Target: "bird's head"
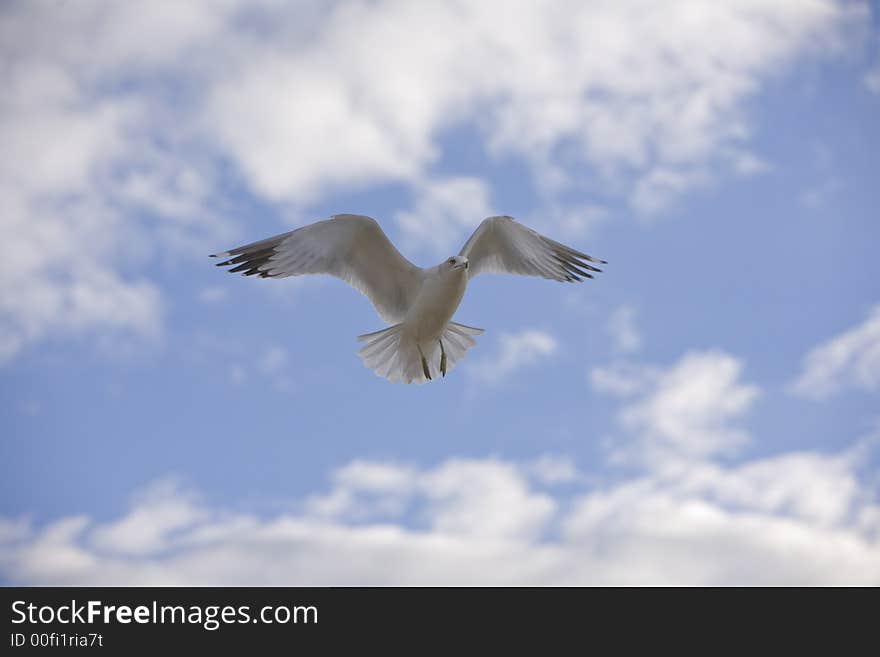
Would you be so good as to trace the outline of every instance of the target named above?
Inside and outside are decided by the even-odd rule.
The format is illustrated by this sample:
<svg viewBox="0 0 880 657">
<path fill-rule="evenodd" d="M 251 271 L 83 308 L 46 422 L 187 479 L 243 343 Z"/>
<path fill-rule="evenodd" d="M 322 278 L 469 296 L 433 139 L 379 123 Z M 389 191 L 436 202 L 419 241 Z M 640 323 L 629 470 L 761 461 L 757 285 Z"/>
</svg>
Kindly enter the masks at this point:
<svg viewBox="0 0 880 657">
<path fill-rule="evenodd" d="M 467 270 L 469 265 L 468 257 L 457 255 L 449 257 L 441 266 L 441 269 L 450 270 L 450 271 Z"/>
</svg>

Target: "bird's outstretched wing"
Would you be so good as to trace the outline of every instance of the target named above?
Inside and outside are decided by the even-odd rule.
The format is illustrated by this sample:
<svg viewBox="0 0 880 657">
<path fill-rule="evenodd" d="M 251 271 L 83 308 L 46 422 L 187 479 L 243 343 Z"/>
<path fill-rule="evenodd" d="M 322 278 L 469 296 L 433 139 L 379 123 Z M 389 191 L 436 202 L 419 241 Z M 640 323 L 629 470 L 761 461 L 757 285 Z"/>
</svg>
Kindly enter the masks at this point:
<svg viewBox="0 0 880 657">
<path fill-rule="evenodd" d="M 328 274 L 341 279 L 367 296 L 383 320 L 392 324 L 401 322 L 417 293 L 422 279 L 422 270 L 403 257 L 391 242 L 374 219 L 360 215 L 341 214 L 301 228 L 211 256 L 226 258 L 217 266 L 230 266 L 229 272 L 277 278 L 310 274 Z"/>
<path fill-rule="evenodd" d="M 583 278 L 594 278 L 590 272 L 598 272 L 602 270 L 588 263 L 607 264 L 602 260 L 598 259 L 543 236 L 508 216 L 497 216 L 485 219 L 464 245 L 459 254 L 468 258 L 470 279 L 483 272 L 507 273 L 538 276 L 557 281 L 579 281 Z"/>
</svg>

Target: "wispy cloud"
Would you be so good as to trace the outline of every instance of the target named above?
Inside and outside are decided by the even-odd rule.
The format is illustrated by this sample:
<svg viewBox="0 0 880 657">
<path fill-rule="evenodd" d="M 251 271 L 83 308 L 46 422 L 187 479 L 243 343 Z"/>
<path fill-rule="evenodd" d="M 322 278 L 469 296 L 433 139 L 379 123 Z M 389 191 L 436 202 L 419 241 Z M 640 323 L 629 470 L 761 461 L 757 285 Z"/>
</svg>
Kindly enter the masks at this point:
<svg viewBox="0 0 880 657">
<path fill-rule="evenodd" d="M 456 253 L 481 219 L 496 214 L 491 207 L 489 187 L 483 180 L 473 177 L 456 177 L 450 178 L 426 180 L 414 187 L 415 203 L 412 209 L 398 213 L 395 218 L 403 233 L 405 246 L 426 247 L 435 255 L 443 257 Z"/>
<path fill-rule="evenodd" d="M 865 86 L 871 93 L 880 94 L 880 39 L 876 39 L 874 44 L 875 50 L 875 55 L 873 63 L 868 69 L 863 78 Z"/>
<path fill-rule="evenodd" d="M 278 392 L 287 392 L 293 389 L 294 385 L 290 377 L 289 354 L 286 348 L 276 344 L 271 344 L 260 347 L 249 346 L 234 342 L 227 342 L 212 336 L 207 336 L 199 342 L 199 349 L 203 351 L 204 356 L 214 362 L 223 362 L 226 379 L 231 384 L 237 386 L 247 383 L 267 389 L 271 387 Z"/>
<path fill-rule="evenodd" d="M 403 464 L 356 460 L 351 462 L 333 473 L 333 489 L 328 493 L 315 494 L 307 499 L 306 508 L 309 513 L 317 517 L 357 520 L 367 518 L 374 519 L 379 515 L 384 516 L 399 517 L 418 485 L 418 472 L 416 468 Z"/>
<path fill-rule="evenodd" d="M 864 78 L 865 85 L 873 94 L 880 94 L 880 66 L 876 66 L 866 74 Z"/>
<path fill-rule="evenodd" d="M 260 358 L 258 362 L 258 368 L 263 374 L 270 375 L 276 374 L 285 367 L 288 359 L 288 354 L 285 348 L 276 345 L 268 348 L 266 350 Z"/>
<path fill-rule="evenodd" d="M 655 215 L 667 209 L 672 203 L 686 192 L 709 184 L 711 180 L 709 173 L 703 169 L 693 168 L 689 169 L 658 166 L 645 174 L 638 182 L 633 190 L 631 202 L 634 208 L 645 216 Z"/>
<path fill-rule="evenodd" d="M 513 334 L 502 334 L 499 339 L 499 347 L 496 354 L 475 361 L 468 369 L 469 376 L 475 381 L 487 385 L 497 385 L 519 370 L 533 365 L 556 354 L 558 347 L 557 339 L 547 332 L 535 329 L 529 329 Z"/>
<path fill-rule="evenodd" d="M 734 357 L 721 351 L 696 351 L 687 353 L 676 363 L 666 370 L 645 366 L 614 370 L 598 369 L 593 371 L 593 383 L 599 389 L 630 398 L 620 409 L 619 419 L 628 436 L 612 446 L 616 459 L 639 463 L 651 462 L 656 467 L 733 453 L 748 442 L 749 436 L 738 424 L 758 396 L 759 387 L 739 381 L 744 364 Z"/>
<path fill-rule="evenodd" d="M 589 377 L 591 384 L 595 390 L 612 394 L 618 397 L 626 397 L 641 393 L 656 384 L 661 374 L 660 369 L 649 365 L 625 361 L 616 361 L 608 365 L 594 367 L 590 370 Z"/>
<path fill-rule="evenodd" d="M 607 325 L 607 331 L 612 340 L 615 350 L 621 353 L 630 353 L 638 351 L 642 345 L 642 338 L 636 324 L 637 310 L 633 305 L 623 305 L 614 310 L 609 317 Z"/>
<path fill-rule="evenodd" d="M 816 211 L 826 209 L 832 204 L 836 196 L 840 194 L 844 188 L 844 183 L 839 179 L 832 177 L 828 177 L 801 193 L 799 199 L 802 205 L 810 210 Z"/>
<path fill-rule="evenodd" d="M 548 485 L 570 483 L 579 479 L 582 476 L 573 460 L 569 457 L 553 454 L 544 454 L 539 457 L 527 465 L 528 471 L 542 483 Z"/>
<path fill-rule="evenodd" d="M 170 478 L 156 482 L 150 487 L 136 496 L 132 512 L 117 521 L 104 524 L 95 530 L 92 536 L 96 548 L 103 552 L 124 555 L 147 555 L 168 549 L 172 543 L 169 538 L 175 531 L 190 528 L 205 516 L 195 495 L 182 489 L 174 479 Z"/>
<path fill-rule="evenodd" d="M 880 389 L 880 304 L 872 308 L 867 317 L 862 323 L 815 347 L 805 356 L 802 374 L 792 383 L 792 390 L 799 395 L 819 400 L 827 398 L 847 387 L 852 387 L 872 391 Z"/>
<path fill-rule="evenodd" d="M 200 302 L 204 304 L 219 304 L 226 300 L 228 293 L 227 288 L 219 286 L 209 286 L 202 289 L 199 293 L 198 297 Z"/>
</svg>

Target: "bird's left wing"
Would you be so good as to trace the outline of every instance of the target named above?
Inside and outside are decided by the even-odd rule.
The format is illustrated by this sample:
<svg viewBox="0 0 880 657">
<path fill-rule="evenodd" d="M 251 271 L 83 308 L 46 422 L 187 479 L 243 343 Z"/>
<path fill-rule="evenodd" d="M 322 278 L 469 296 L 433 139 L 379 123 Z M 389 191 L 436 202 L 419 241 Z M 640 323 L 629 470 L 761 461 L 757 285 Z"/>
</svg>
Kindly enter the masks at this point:
<svg viewBox="0 0 880 657">
<path fill-rule="evenodd" d="M 383 320 L 392 324 L 401 322 L 418 291 L 422 280 L 422 270 L 403 257 L 390 241 L 375 220 L 367 216 L 343 214 L 282 234 L 214 255 L 226 259 L 217 266 L 230 266 L 229 272 L 277 278 L 310 274 L 328 274 L 341 279 L 367 296 Z"/>
<path fill-rule="evenodd" d="M 557 281 L 580 281 L 583 277 L 594 278 L 590 272 L 598 272 L 602 270 L 588 263 L 606 264 L 604 261 L 566 246 L 542 235 L 507 216 L 497 216 L 485 219 L 464 245 L 459 254 L 468 258 L 470 279 L 483 272 L 506 273 L 538 276 Z"/>
</svg>

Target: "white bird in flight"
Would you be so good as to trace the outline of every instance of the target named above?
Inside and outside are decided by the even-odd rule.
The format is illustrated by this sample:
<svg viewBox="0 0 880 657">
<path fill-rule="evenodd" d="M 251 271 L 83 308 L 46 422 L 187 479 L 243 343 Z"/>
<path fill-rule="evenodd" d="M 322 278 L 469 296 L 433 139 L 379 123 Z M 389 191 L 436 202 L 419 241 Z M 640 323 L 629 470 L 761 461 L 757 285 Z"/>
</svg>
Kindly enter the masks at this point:
<svg viewBox="0 0 880 657">
<path fill-rule="evenodd" d="M 269 238 L 212 255 L 226 259 L 216 266 L 230 266 L 229 271 L 269 278 L 279 278 L 309 274 L 328 274 L 341 279 L 368 297 L 381 317 L 390 327 L 357 337 L 365 344 L 358 352 L 368 367 L 389 381 L 421 384 L 439 376 L 445 376 L 476 342 L 473 337 L 485 331 L 451 321 L 462 299 L 469 280 L 481 273 L 490 272 L 539 276 L 556 281 L 580 281 L 601 270 L 589 263 L 601 264 L 605 262 L 548 238 L 506 216 L 496 216 L 485 219 L 456 255 L 433 267 L 421 269 L 401 255 L 374 219 L 362 215 L 340 214 L 327 219 Z"/>
</svg>

